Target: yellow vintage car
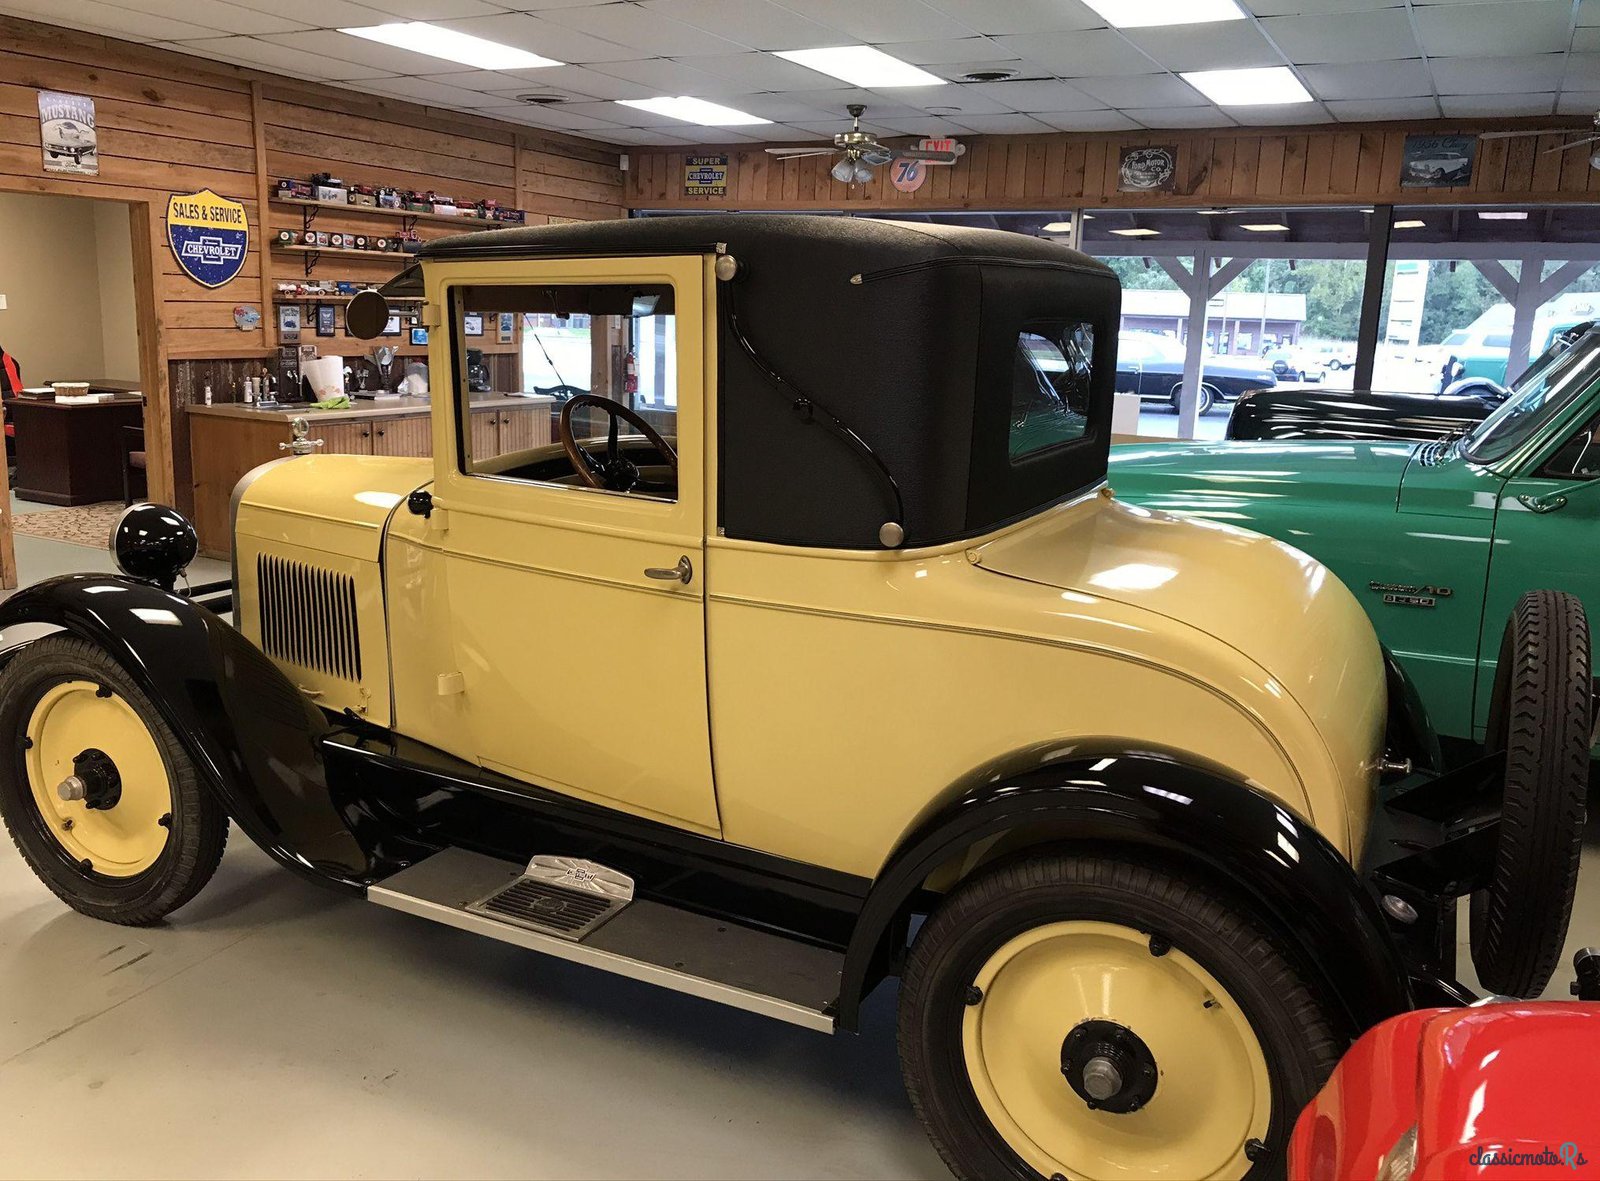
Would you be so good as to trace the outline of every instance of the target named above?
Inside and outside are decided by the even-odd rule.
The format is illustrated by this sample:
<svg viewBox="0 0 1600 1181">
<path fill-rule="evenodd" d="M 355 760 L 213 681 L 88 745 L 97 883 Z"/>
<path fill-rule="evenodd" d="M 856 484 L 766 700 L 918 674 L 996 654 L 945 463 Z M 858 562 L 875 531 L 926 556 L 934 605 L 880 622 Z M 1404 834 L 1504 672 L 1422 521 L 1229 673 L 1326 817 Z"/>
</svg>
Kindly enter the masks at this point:
<svg viewBox="0 0 1600 1181">
<path fill-rule="evenodd" d="M 1355 1035 L 1413 1004 L 1470 1000 L 1455 978 L 1456 898 L 1474 891 L 1503 905 L 1516 875 L 1497 868 L 1504 750 L 1446 771 L 1425 720 L 1353 596 L 1314 559 L 1266 537 L 1126 506 L 1105 485 L 1121 292 L 1110 270 L 1057 244 L 999 232 L 837 218 L 713 216 L 505 230 L 431 242 L 408 273 L 350 306 L 351 330 L 380 331 L 394 295 L 423 298 L 434 380 L 433 459 L 318 455 L 312 417 L 293 455 L 253 471 L 236 489 L 231 622 L 172 587 L 194 550 L 193 532 L 173 509 L 135 505 L 113 535 L 122 575 L 68 577 L 27 589 L 1 606 L 0 726 L 16 755 L 0 762 L 0 812 L 38 876 L 76 910 L 114 923 L 154 923 L 193 898 L 219 863 L 230 821 L 291 871 L 385 907 L 824 1032 L 855 1031 L 866 994 L 898 976 L 900 1053 L 909 1097 L 948 1164 L 962 1178 L 1234 1177 L 1280 1173 L 1293 1121 Z M 524 355 L 549 366 L 563 395 L 552 441 L 502 452 L 470 428 L 466 325 L 520 316 Z M 1588 642 L 1566 664 L 1530 656 L 1532 723 L 1513 721 L 1505 745 L 1541 771 L 1588 747 Z M 1564 911 L 1487 945 L 1490 967 L 1542 986 L 1567 923 Z M 1510 643 L 1548 640 L 1550 614 L 1512 625 Z"/>
</svg>

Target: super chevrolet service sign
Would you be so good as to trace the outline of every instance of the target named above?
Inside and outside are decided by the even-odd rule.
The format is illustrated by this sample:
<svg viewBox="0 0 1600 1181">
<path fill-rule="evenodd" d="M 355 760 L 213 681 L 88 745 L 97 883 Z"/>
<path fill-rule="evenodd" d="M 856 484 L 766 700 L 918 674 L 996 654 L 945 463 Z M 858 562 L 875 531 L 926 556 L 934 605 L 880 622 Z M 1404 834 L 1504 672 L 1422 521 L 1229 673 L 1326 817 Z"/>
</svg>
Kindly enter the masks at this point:
<svg viewBox="0 0 1600 1181">
<path fill-rule="evenodd" d="M 244 206 L 206 189 L 192 194 L 175 194 L 170 197 L 167 213 L 168 239 L 179 267 L 197 282 L 209 288 L 220 287 L 235 278 L 242 268 L 249 247 L 249 228 Z"/>
</svg>

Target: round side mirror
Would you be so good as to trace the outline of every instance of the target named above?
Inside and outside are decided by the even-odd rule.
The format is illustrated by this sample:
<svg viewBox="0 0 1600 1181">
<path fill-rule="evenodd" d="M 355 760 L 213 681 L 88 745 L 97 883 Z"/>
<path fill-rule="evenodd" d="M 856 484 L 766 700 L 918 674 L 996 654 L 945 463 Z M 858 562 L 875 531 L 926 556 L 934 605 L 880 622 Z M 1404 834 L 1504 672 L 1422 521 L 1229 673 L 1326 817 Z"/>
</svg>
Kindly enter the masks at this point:
<svg viewBox="0 0 1600 1181">
<path fill-rule="evenodd" d="M 365 340 L 374 340 L 382 335 L 391 315 L 387 300 L 379 291 L 370 289 L 359 292 L 353 296 L 346 310 L 346 328 L 350 336 Z"/>
</svg>

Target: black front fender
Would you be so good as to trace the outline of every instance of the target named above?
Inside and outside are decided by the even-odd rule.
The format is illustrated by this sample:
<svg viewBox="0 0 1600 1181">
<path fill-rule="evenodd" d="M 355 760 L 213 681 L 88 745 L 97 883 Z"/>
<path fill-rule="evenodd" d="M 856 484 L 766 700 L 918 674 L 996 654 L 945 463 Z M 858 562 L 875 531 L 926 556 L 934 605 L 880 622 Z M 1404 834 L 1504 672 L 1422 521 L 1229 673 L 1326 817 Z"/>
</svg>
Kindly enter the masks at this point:
<svg viewBox="0 0 1600 1181">
<path fill-rule="evenodd" d="M 154 704 L 195 763 L 202 781 L 246 834 L 278 861 L 318 881 L 359 891 L 382 874 L 354 835 L 350 810 L 340 810 L 331 795 L 319 743 L 330 728 L 328 721 L 261 651 L 209 610 L 155 586 L 110 575 L 73 575 L 46 581 L 24 589 L 0 605 L 0 634 L 21 624 L 50 624 L 96 645 L 118 661 Z M 25 646 L 8 655 L 11 660 L 27 660 Z"/>
<path fill-rule="evenodd" d="M 924 819 L 902 843 L 875 881 L 849 945 L 842 980 L 839 1021 L 842 1028 L 856 1028 L 860 1001 L 886 970 L 892 941 L 932 873 L 988 840 L 1015 834 L 1028 845 L 1128 850 L 1189 872 L 1244 902 L 1324 993 L 1352 1037 L 1386 1017 L 1413 1007 L 1410 980 L 1381 910 L 1348 861 L 1324 837 L 1269 797 L 1213 768 L 1196 767 L 1155 753 L 1075 755 L 975 787 Z"/>
</svg>

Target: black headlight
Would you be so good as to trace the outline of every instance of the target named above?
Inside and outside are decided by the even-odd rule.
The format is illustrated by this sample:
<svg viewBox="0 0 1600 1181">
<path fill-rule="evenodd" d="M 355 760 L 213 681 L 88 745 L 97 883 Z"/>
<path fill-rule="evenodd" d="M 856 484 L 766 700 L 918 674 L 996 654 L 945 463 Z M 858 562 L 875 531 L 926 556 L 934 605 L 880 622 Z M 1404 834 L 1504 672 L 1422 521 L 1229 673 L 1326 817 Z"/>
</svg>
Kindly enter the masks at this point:
<svg viewBox="0 0 1600 1181">
<path fill-rule="evenodd" d="M 190 565 L 198 551 L 197 535 L 192 525 L 173 508 L 149 503 L 137 503 L 128 507 L 118 516 L 111 530 L 110 549 L 118 569 L 130 577 L 172 589 L 178 576 Z"/>
</svg>

